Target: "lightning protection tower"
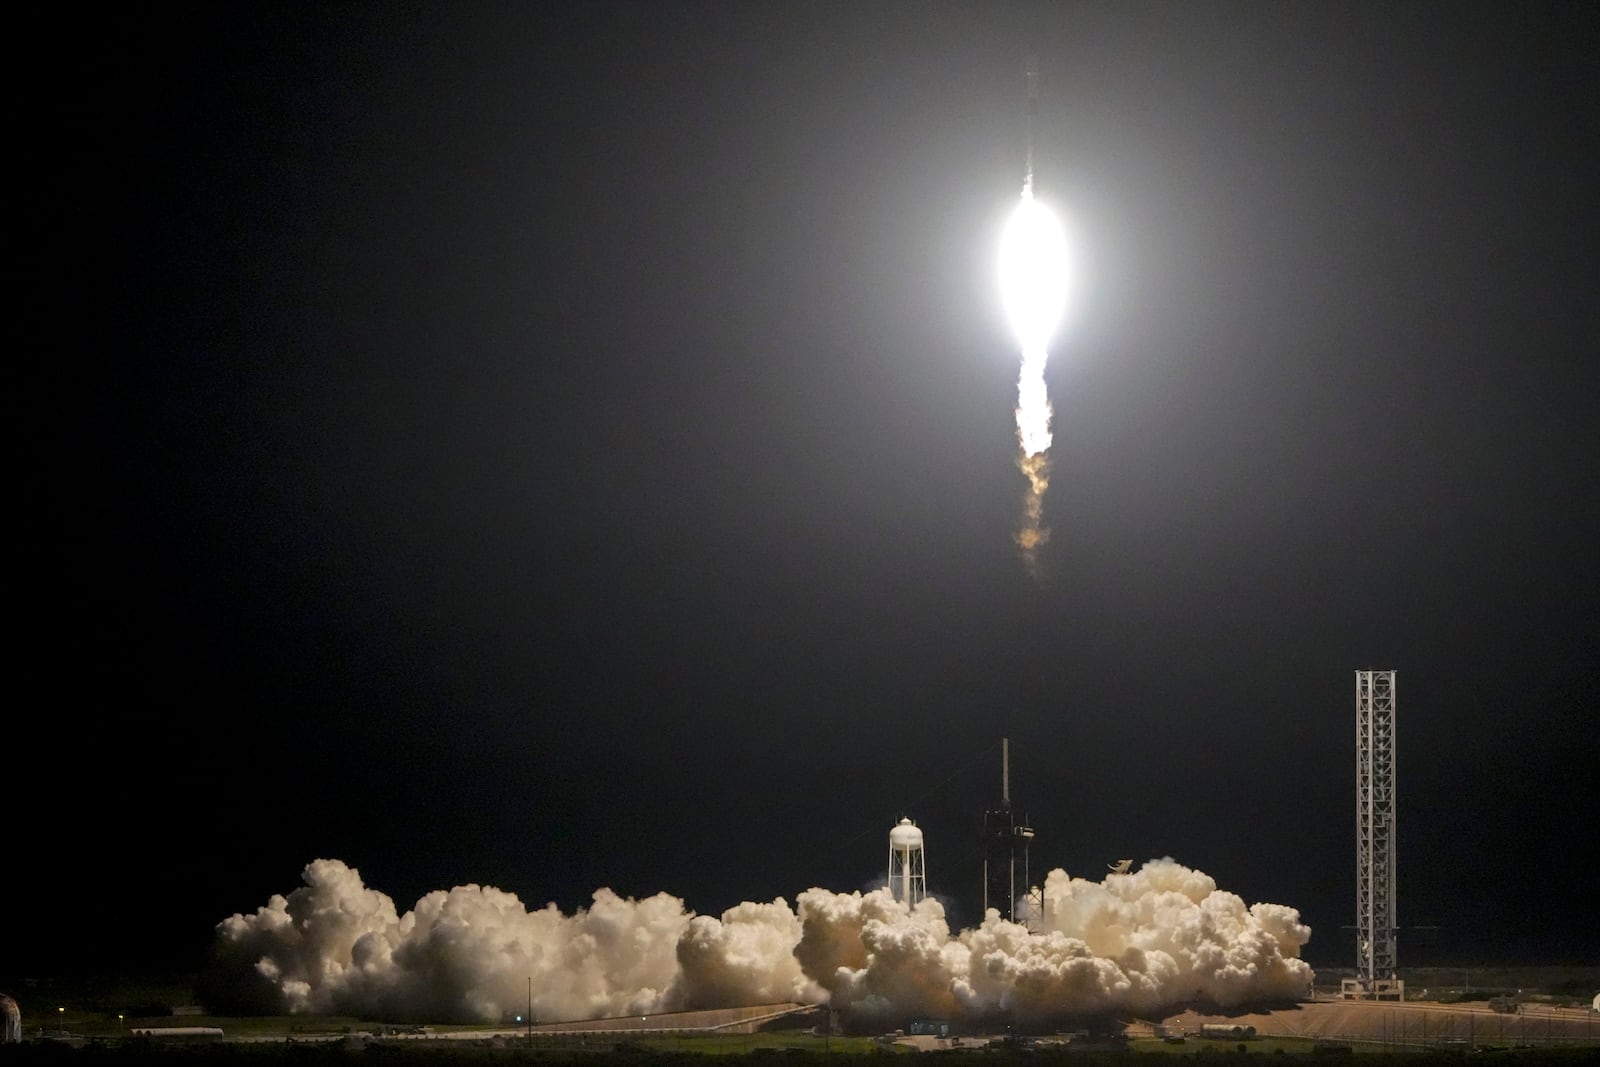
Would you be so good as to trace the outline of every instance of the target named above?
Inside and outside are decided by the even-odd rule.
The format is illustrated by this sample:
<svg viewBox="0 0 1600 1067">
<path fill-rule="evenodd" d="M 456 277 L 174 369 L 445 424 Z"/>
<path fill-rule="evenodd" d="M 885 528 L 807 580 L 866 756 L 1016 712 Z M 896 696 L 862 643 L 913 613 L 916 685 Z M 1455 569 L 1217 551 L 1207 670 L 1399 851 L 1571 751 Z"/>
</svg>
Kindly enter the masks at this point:
<svg viewBox="0 0 1600 1067">
<path fill-rule="evenodd" d="M 1018 909 L 1019 898 L 1030 891 L 1028 860 L 1028 848 L 1035 831 L 1027 825 L 1027 817 L 1013 812 L 1009 791 L 1009 740 L 1002 739 L 1002 785 L 1000 806 L 985 812 L 982 847 L 984 862 L 984 887 L 983 910 L 997 909 L 1001 917 L 1009 921 L 1022 921 Z"/>
<path fill-rule="evenodd" d="M 923 833 L 910 818 L 903 818 L 891 829 L 888 871 L 888 884 L 894 899 L 914 906 L 926 897 L 926 869 Z"/>
<path fill-rule="evenodd" d="M 1347 997 L 1404 999 L 1404 985 L 1397 975 L 1395 864 L 1396 785 L 1395 778 L 1396 671 L 1355 671 L 1356 721 L 1356 777 L 1357 977 L 1342 981 L 1342 994 Z"/>
</svg>

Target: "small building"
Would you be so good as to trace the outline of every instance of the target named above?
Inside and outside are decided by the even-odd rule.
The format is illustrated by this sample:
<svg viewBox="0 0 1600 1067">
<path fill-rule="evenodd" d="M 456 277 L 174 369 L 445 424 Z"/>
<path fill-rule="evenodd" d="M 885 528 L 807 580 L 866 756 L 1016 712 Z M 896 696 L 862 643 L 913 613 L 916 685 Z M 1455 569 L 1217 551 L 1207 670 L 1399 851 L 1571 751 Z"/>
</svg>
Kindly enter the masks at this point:
<svg viewBox="0 0 1600 1067">
<path fill-rule="evenodd" d="M 921 1019 L 910 1022 L 909 1033 L 914 1036 L 931 1036 L 943 1038 L 949 1037 L 951 1033 L 951 1025 L 948 1020 L 936 1019 Z"/>
</svg>

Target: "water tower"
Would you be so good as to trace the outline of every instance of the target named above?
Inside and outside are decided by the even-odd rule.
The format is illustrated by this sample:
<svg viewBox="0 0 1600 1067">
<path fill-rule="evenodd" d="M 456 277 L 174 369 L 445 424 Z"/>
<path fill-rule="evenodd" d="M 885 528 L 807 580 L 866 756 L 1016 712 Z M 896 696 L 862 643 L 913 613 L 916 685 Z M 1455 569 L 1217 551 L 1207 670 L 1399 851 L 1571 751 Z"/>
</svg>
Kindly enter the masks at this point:
<svg viewBox="0 0 1600 1067">
<path fill-rule="evenodd" d="M 908 818 L 903 818 L 891 829 L 888 871 L 888 886 L 894 899 L 914 906 L 927 896 L 924 843 L 922 831 Z"/>
</svg>

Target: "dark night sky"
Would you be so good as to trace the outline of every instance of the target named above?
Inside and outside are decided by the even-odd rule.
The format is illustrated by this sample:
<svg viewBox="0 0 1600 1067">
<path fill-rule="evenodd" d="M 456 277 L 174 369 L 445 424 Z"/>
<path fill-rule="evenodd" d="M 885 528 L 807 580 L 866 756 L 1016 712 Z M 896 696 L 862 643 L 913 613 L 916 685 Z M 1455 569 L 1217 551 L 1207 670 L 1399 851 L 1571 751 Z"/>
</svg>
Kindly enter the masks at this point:
<svg viewBox="0 0 1600 1067">
<path fill-rule="evenodd" d="M 153 7 L 78 15 L 38 41 L 53 75 L 19 102 L 36 190 L 19 199 L 21 605 L 9 780 L 14 824 L 1 972 L 193 967 L 214 923 L 294 888 L 311 859 L 342 858 L 405 910 L 425 891 L 476 881 L 572 910 L 603 885 L 629 896 L 668 890 L 701 912 L 877 878 L 893 820 L 910 813 L 928 833 L 930 883 L 962 925 L 976 920 L 980 811 L 998 797 L 1000 737 L 1011 737 L 1013 793 L 1038 830 L 1033 866 L 1098 877 L 1109 860 L 1170 855 L 1244 897 L 1301 908 L 1313 965 L 1349 966 L 1354 915 L 1353 670 L 1398 669 L 1400 923 L 1402 963 L 1600 960 L 1592 878 L 1600 615 L 1600 243 L 1600 16 L 1592 4 L 425 4 Z M 1022 181 L 1024 55 L 1040 54 L 1039 193 L 1071 218 L 1084 276 L 1048 369 L 1056 429 L 1046 576 L 1030 578 L 1010 541 L 1022 492 L 1012 419 L 1017 355 L 994 293 L 994 245 Z"/>
</svg>

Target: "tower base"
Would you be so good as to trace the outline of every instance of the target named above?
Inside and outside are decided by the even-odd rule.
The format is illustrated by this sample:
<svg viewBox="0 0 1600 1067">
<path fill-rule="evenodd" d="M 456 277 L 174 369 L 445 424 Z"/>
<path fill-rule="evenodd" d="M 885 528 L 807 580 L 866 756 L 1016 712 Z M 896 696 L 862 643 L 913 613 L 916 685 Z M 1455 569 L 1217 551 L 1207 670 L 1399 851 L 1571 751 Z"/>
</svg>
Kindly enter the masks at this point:
<svg viewBox="0 0 1600 1067">
<path fill-rule="evenodd" d="M 1391 1000 L 1404 1001 L 1404 981 L 1399 979 L 1376 979 L 1368 982 L 1358 978 L 1346 978 L 1341 980 L 1340 996 L 1345 999 Z"/>
</svg>

